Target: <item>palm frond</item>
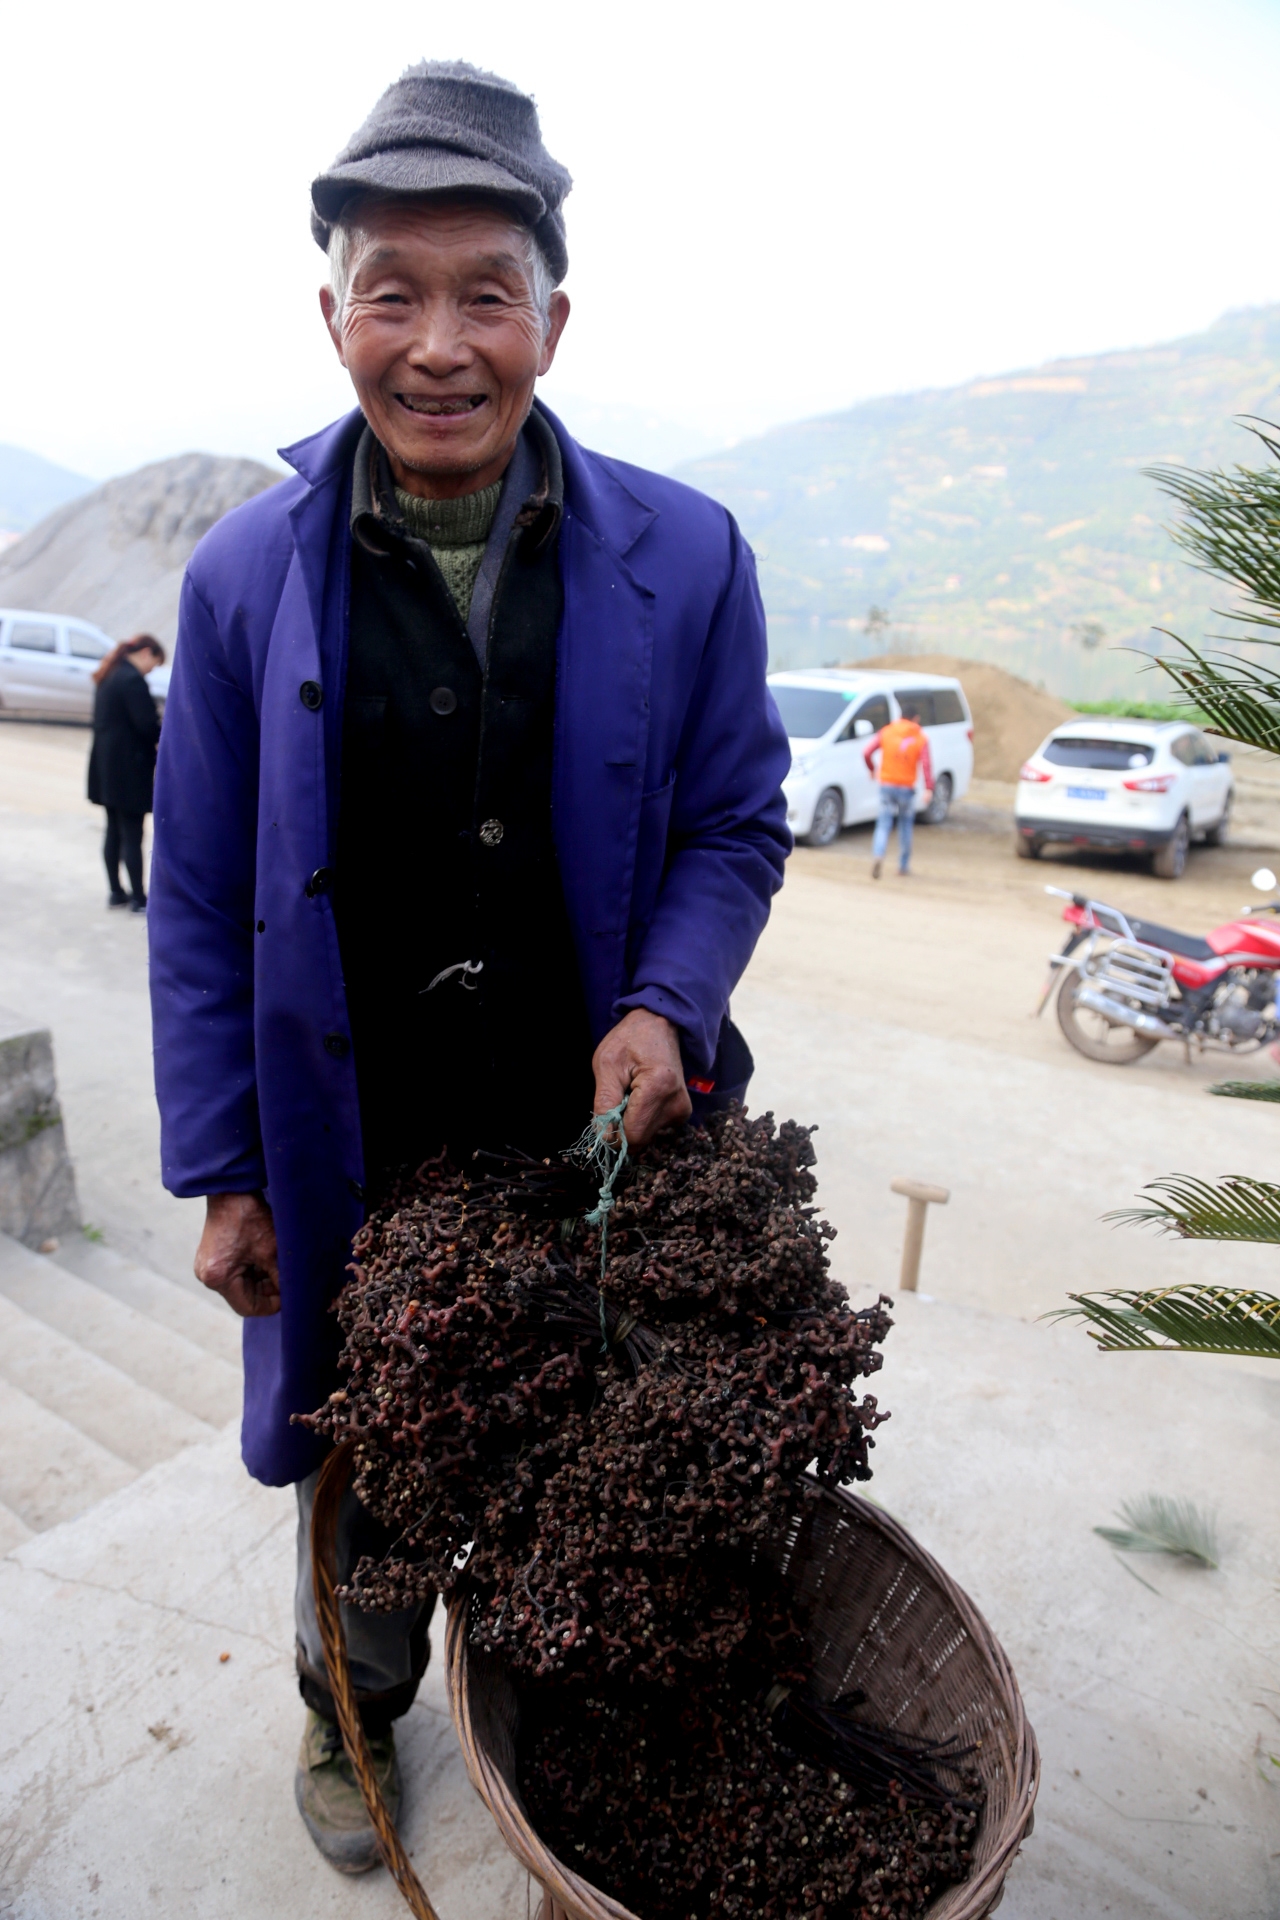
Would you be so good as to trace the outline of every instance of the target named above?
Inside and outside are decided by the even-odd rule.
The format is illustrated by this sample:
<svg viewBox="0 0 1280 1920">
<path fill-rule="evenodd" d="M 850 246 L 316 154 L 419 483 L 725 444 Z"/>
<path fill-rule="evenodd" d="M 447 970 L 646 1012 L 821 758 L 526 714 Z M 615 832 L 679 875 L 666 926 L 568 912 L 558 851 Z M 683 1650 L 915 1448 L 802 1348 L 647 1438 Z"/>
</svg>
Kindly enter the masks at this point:
<svg viewBox="0 0 1280 1920">
<path fill-rule="evenodd" d="M 1162 465 L 1146 471 L 1182 511 L 1182 518 L 1169 532 L 1194 566 L 1232 585 L 1241 597 L 1239 607 L 1225 610 L 1221 617 L 1235 626 L 1263 628 L 1236 638 L 1262 648 L 1279 645 L 1280 621 L 1280 429 L 1267 421 L 1243 419 L 1241 423 L 1270 458 L 1267 466 L 1204 470 Z M 1265 750 L 1280 751 L 1280 674 L 1275 667 L 1233 652 L 1211 654 L 1170 633 L 1179 653 L 1160 657 L 1159 666 L 1191 702 L 1206 713 L 1210 732 Z"/>
<path fill-rule="evenodd" d="M 1184 1285 L 1162 1290 L 1109 1290 L 1068 1296 L 1074 1304 L 1043 1316 L 1051 1320 L 1081 1318 L 1102 1351 L 1186 1351 L 1280 1359 L 1280 1298 L 1251 1290 Z"/>
<path fill-rule="evenodd" d="M 1108 1221 L 1127 1224 L 1149 1224 L 1178 1237 L 1199 1240 L 1238 1241 L 1280 1244 L 1280 1185 L 1236 1175 L 1225 1177 L 1217 1184 L 1190 1176 L 1171 1175 L 1148 1184 L 1142 1192 L 1169 1196 L 1151 1207 L 1119 1209 L 1104 1216 Z"/>
<path fill-rule="evenodd" d="M 1195 566 L 1235 585 L 1244 597 L 1251 616 L 1271 625 L 1280 625 L 1280 509 L 1280 428 L 1264 420 L 1245 417 L 1240 422 L 1270 457 L 1271 464 L 1260 468 L 1235 467 L 1205 471 L 1161 464 L 1145 471 L 1181 507 L 1184 519 L 1170 532 Z"/>
<path fill-rule="evenodd" d="M 1215 1515 L 1201 1511 L 1189 1500 L 1149 1494 L 1121 1505 L 1118 1516 L 1126 1523 L 1123 1528 L 1096 1527 L 1092 1530 L 1116 1549 L 1127 1552 L 1162 1553 L 1188 1558 L 1207 1568 L 1215 1568 L 1220 1564 Z"/>
<path fill-rule="evenodd" d="M 1210 1093 L 1217 1096 L 1276 1103 L 1280 1103 L 1280 1081 L 1229 1081 L 1212 1085 L 1209 1089 Z"/>
<path fill-rule="evenodd" d="M 1208 732 L 1271 752 L 1280 751 L 1280 674 L 1234 654 L 1203 652 L 1190 642 L 1160 628 L 1181 650 L 1181 655 L 1162 654 L 1156 664 L 1206 716 Z M 1270 646 L 1280 642 L 1256 641 Z"/>
</svg>

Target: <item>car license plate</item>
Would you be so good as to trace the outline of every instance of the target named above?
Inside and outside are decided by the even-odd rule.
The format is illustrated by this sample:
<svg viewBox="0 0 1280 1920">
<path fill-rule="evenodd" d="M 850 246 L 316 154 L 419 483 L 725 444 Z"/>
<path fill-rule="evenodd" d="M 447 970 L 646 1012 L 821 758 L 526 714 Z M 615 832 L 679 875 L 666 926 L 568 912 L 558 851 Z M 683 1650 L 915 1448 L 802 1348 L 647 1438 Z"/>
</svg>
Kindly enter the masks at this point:
<svg viewBox="0 0 1280 1920">
<path fill-rule="evenodd" d="M 1105 800 L 1107 796 L 1107 790 L 1092 787 L 1074 786 L 1068 786 L 1067 795 L 1068 799 L 1087 800 Z"/>
</svg>

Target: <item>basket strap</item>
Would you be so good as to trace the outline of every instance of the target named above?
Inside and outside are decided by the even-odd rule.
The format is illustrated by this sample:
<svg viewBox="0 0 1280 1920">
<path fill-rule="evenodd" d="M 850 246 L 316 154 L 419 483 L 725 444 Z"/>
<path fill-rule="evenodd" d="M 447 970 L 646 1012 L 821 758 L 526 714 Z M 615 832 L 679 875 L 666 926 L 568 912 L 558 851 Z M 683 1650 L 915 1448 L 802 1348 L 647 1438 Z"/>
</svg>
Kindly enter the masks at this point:
<svg viewBox="0 0 1280 1920">
<path fill-rule="evenodd" d="M 321 1467 L 314 1500 L 311 1529 L 311 1553 L 314 1596 L 329 1682 L 344 1746 L 365 1802 L 383 1860 L 416 1920 L 439 1920 L 412 1867 L 382 1795 L 358 1708 L 336 1594 L 336 1533 L 340 1501 L 350 1478 L 353 1450 L 351 1442 L 344 1442 L 330 1452 Z"/>
</svg>

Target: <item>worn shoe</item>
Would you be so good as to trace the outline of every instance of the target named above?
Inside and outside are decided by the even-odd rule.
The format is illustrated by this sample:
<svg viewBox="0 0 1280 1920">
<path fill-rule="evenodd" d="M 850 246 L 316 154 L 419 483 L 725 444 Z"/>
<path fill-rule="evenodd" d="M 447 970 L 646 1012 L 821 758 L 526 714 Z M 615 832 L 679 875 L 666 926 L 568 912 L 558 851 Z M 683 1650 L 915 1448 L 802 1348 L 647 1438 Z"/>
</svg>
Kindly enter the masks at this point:
<svg viewBox="0 0 1280 1920">
<path fill-rule="evenodd" d="M 122 891 L 110 893 L 107 902 L 109 909 L 130 906 L 130 896 Z"/>
<path fill-rule="evenodd" d="M 145 897 L 140 898 L 135 897 L 130 900 L 130 909 L 133 914 L 145 914 L 147 911 L 147 901 Z"/>
<path fill-rule="evenodd" d="M 295 1800 L 310 1836 L 325 1859 L 340 1872 L 355 1875 L 379 1865 L 380 1853 L 368 1812 L 337 1726 L 309 1708 L 295 1779 Z M 392 1732 L 380 1738 L 371 1738 L 369 1743 L 379 1783 L 393 1821 L 398 1815 L 401 1796 L 401 1779 Z"/>
<path fill-rule="evenodd" d="M 882 863 L 881 859 L 877 858 L 873 860 L 871 867 L 871 876 L 873 880 L 877 880 L 881 877 L 882 867 Z"/>
</svg>

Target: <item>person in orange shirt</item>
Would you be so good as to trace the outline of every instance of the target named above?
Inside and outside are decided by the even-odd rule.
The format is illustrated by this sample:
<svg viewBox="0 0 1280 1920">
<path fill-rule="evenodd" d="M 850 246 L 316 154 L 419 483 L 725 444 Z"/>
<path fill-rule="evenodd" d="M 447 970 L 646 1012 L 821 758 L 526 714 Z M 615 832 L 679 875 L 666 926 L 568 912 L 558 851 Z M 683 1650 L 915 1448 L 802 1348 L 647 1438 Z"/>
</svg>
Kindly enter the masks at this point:
<svg viewBox="0 0 1280 1920">
<path fill-rule="evenodd" d="M 906 875 L 910 868 L 917 775 L 922 770 L 925 789 L 932 792 L 933 776 L 929 746 L 917 712 L 908 702 L 900 702 L 901 717 L 885 726 L 868 741 L 863 755 L 869 770 L 875 753 L 881 754 L 878 774 L 880 803 L 873 841 L 872 878 L 878 880 L 895 821 L 899 837 L 899 874 Z"/>
</svg>

